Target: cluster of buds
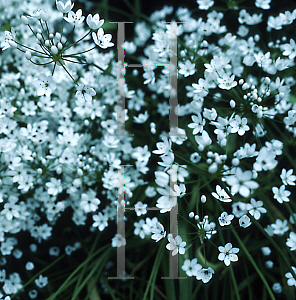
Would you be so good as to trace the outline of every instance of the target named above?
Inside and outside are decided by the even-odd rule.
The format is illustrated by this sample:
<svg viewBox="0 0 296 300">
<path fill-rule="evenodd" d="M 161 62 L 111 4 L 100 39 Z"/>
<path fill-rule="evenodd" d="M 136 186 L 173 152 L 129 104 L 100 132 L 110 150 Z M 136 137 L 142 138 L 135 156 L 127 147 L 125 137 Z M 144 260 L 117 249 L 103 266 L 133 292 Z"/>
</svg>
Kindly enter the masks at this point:
<svg viewBox="0 0 296 300">
<path fill-rule="evenodd" d="M 92 16 L 90 13 L 86 19 L 86 22 L 90 29 L 82 38 L 70 45 L 68 45 L 69 40 L 73 33 L 76 26 L 82 24 L 85 18 L 82 14 L 82 10 L 80 8 L 75 14 L 72 10 L 74 5 L 68 0 L 65 5 L 60 1 L 56 1 L 57 8 L 63 15 L 63 23 L 61 32 L 51 33 L 48 26 L 46 12 L 40 9 L 34 12 L 30 15 L 21 17 L 23 24 L 27 25 L 36 38 L 38 44 L 40 48 L 39 50 L 23 45 L 16 41 L 16 34 L 14 29 L 12 27 L 11 32 L 5 30 L 5 39 L 1 44 L 2 50 L 12 47 L 24 52 L 26 58 L 36 65 L 47 65 L 53 63 L 54 65 L 52 72 L 53 76 L 56 65 L 62 66 L 64 69 L 74 82 L 76 82 L 67 69 L 65 62 L 85 64 L 87 61 L 83 54 L 94 49 L 96 46 L 82 52 L 69 54 L 66 54 L 66 51 L 84 39 L 90 34 L 92 35 L 94 43 L 101 48 L 105 49 L 114 45 L 111 41 L 113 35 L 109 34 L 105 34 L 101 27 L 104 23 L 104 19 L 100 19 L 99 13 Z M 73 29 L 65 42 L 62 42 L 63 34 L 64 20 L 73 26 Z M 37 20 L 41 27 L 34 31 L 31 25 Z M 40 59 L 45 59 L 45 62 L 40 63 Z M 95 66 L 99 68 L 98 66 L 92 63 Z M 96 33 L 95 30 L 99 30 Z"/>
</svg>

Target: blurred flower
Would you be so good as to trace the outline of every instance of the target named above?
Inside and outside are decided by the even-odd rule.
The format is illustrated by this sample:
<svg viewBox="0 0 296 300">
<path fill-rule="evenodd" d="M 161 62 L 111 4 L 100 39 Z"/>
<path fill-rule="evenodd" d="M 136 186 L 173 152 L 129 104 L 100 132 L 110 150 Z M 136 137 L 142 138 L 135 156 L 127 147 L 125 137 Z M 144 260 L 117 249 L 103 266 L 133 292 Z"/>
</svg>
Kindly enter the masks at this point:
<svg viewBox="0 0 296 300">
<path fill-rule="evenodd" d="M 71 0 L 67 1 L 64 5 L 63 2 L 59 1 L 56 0 L 56 4 L 57 8 L 60 12 L 64 14 L 70 12 L 70 9 L 71 11 L 74 5 L 74 2 L 72 5 Z"/>
</svg>

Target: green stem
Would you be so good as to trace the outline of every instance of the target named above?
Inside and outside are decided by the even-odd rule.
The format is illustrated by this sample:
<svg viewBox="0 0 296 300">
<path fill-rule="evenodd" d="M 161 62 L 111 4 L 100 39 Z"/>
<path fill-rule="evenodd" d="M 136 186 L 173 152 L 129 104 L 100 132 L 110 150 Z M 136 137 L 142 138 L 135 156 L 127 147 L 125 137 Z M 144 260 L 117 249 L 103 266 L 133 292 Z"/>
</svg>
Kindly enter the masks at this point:
<svg viewBox="0 0 296 300">
<path fill-rule="evenodd" d="M 77 86 L 79 85 L 77 82 L 72 76 L 63 64 L 59 61 L 61 66 L 62 66 L 71 79 L 72 79 Z"/>
<path fill-rule="evenodd" d="M 91 28 L 84 36 L 77 41 L 73 43 L 73 44 L 68 47 L 63 49 L 62 52 L 62 53 L 73 46 L 77 44 L 82 40 L 93 31 L 92 30 Z M 74 27 L 72 32 L 73 34 L 74 29 Z M 68 40 L 67 40 L 65 44 L 64 45 L 66 44 Z"/>
<path fill-rule="evenodd" d="M 30 50 L 37 53 L 44 55 L 44 52 L 39 51 L 34 49 L 27 46 L 25 46 L 15 41 L 16 44 L 22 47 Z M 42 57 L 47 57 L 45 56 L 39 56 Z"/>
<path fill-rule="evenodd" d="M 79 54 L 82 54 L 90 51 L 96 48 L 96 46 L 94 46 L 94 47 L 89 49 L 82 52 L 80 52 L 73 54 L 65 55 L 62 57 L 73 57 Z"/>
<path fill-rule="evenodd" d="M 240 300 L 240 296 L 237 284 L 236 279 L 234 274 L 232 265 L 230 265 L 230 271 L 231 277 L 233 282 L 236 295 L 236 299 L 239 300 Z"/>
<path fill-rule="evenodd" d="M 294 271 L 291 266 L 291 265 L 283 251 L 281 249 L 273 239 L 269 235 L 259 223 L 253 216 L 248 213 L 248 215 L 251 219 L 252 221 L 257 227 L 265 236 L 275 248 L 279 254 L 282 258 L 288 268 L 291 272 L 294 278 L 296 278 L 296 275 Z"/>
<path fill-rule="evenodd" d="M 237 233 L 232 226 L 231 229 L 233 233 L 247 257 L 255 269 L 257 273 L 260 277 L 271 298 L 269 299 L 276 300 L 264 276 L 258 267 L 256 263 L 253 259 L 251 255 L 245 246 L 243 242 L 240 238 Z"/>
</svg>

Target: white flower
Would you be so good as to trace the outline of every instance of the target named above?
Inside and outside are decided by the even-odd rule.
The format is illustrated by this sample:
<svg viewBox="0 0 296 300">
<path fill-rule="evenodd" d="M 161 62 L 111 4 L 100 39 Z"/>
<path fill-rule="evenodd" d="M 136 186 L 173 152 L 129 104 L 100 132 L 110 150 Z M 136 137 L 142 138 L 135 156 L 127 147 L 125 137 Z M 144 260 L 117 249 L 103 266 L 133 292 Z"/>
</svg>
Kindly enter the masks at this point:
<svg viewBox="0 0 296 300">
<path fill-rule="evenodd" d="M 212 275 L 215 273 L 214 270 L 210 267 L 207 268 L 204 268 L 198 271 L 196 277 L 197 280 L 202 280 L 204 284 L 205 283 L 209 282 L 212 277 Z"/>
<path fill-rule="evenodd" d="M 279 188 L 275 187 L 272 188 L 272 190 L 274 194 L 274 199 L 276 199 L 279 203 L 288 202 L 289 202 L 289 197 L 291 193 L 290 191 L 285 190 L 285 185 L 283 185 Z"/>
<path fill-rule="evenodd" d="M 232 220 L 234 217 L 233 213 L 232 215 L 231 213 L 229 216 L 227 212 L 222 212 L 219 218 L 218 219 L 220 226 L 230 225 Z"/>
<path fill-rule="evenodd" d="M 143 215 L 147 213 L 147 204 L 144 204 L 140 201 L 136 203 L 134 207 L 135 211 L 137 215 L 138 216 Z"/>
<path fill-rule="evenodd" d="M 162 137 L 163 142 L 158 142 L 156 145 L 158 149 L 151 151 L 155 154 L 162 154 L 166 155 L 173 150 L 171 149 L 172 145 L 172 141 L 165 136 Z"/>
<path fill-rule="evenodd" d="M 108 227 L 108 215 L 104 214 L 104 215 L 100 212 L 99 211 L 98 215 L 94 215 L 92 216 L 94 221 L 95 221 L 92 226 L 94 227 L 98 227 L 99 230 L 102 231 L 104 230 L 107 225 Z"/>
<path fill-rule="evenodd" d="M 218 84 L 219 82 L 218 86 L 222 89 L 226 89 L 229 90 L 237 85 L 237 82 L 234 80 L 235 76 L 236 75 L 232 75 L 230 78 L 227 74 L 224 74 L 222 78 L 217 78 Z"/>
<path fill-rule="evenodd" d="M 5 40 L 1 42 L 1 45 L 2 51 L 12 46 L 13 44 L 11 43 L 14 43 L 16 45 L 14 41 L 13 41 L 15 38 L 15 32 L 14 28 L 11 28 L 11 32 L 7 31 L 5 31 Z"/>
<path fill-rule="evenodd" d="M 231 243 L 228 243 L 224 246 L 226 247 L 220 246 L 219 245 L 218 249 L 221 253 L 217 256 L 220 261 L 224 261 L 225 265 L 228 266 L 229 266 L 231 262 L 235 262 L 238 261 L 238 256 L 235 254 L 239 252 L 239 248 L 233 248 Z"/>
<path fill-rule="evenodd" d="M 249 217 L 246 215 L 244 215 L 240 217 L 239 220 L 239 225 L 244 228 L 246 228 L 250 226 L 251 225 L 251 221 Z"/>
<path fill-rule="evenodd" d="M 34 11 L 33 12 L 30 16 L 32 16 L 30 17 L 38 20 L 42 20 L 46 21 L 47 19 L 46 12 L 41 9 L 39 9 Z"/>
<path fill-rule="evenodd" d="M 99 14 L 95 14 L 93 17 L 91 14 L 89 14 L 86 20 L 87 24 L 91 29 L 95 30 L 99 28 L 103 25 L 104 21 L 104 19 L 100 20 L 100 18 Z"/>
<path fill-rule="evenodd" d="M 36 86 L 38 96 L 46 95 L 48 97 L 51 95 L 52 91 L 56 89 L 56 85 L 52 78 L 52 76 L 47 76 L 43 73 L 40 73 L 39 76 L 39 80 L 32 83 Z"/>
<path fill-rule="evenodd" d="M 104 34 L 104 32 L 102 28 L 99 28 L 97 35 L 94 31 L 92 34 L 93 39 L 95 43 L 96 44 L 100 47 L 104 49 L 114 46 L 114 43 L 110 42 L 112 38 L 112 35 L 110 34 Z"/>
<path fill-rule="evenodd" d="M 84 21 L 85 17 L 83 16 L 82 15 L 82 11 L 80 8 L 75 14 L 73 11 L 69 11 L 68 13 L 68 17 L 64 17 L 65 20 L 71 24 L 76 25 L 80 24 Z"/>
<path fill-rule="evenodd" d="M 289 237 L 290 238 L 287 238 L 286 246 L 287 245 L 289 248 L 290 246 L 290 251 L 292 251 L 296 250 L 296 233 L 294 232 L 290 232 Z"/>
<path fill-rule="evenodd" d="M 236 132 L 241 136 L 243 136 L 247 130 L 248 131 L 250 129 L 248 125 L 247 124 L 247 118 L 243 117 L 242 119 L 239 115 L 236 115 L 234 119 L 231 120 L 229 124 L 230 124 L 231 128 L 230 129 L 231 133 L 236 133 Z"/>
<path fill-rule="evenodd" d="M 205 147 L 211 145 L 212 143 L 212 141 L 207 131 L 203 130 L 201 134 L 202 135 L 196 135 L 195 138 L 196 142 L 198 145 L 198 149 L 199 151 L 203 151 Z"/>
<path fill-rule="evenodd" d="M 83 84 L 80 84 L 77 88 L 77 90 L 76 95 L 75 95 L 78 100 L 83 101 L 85 101 L 84 100 L 89 102 L 92 101 L 92 96 L 95 96 L 96 94 L 95 90 L 93 88 L 87 87 Z"/>
<path fill-rule="evenodd" d="M 174 193 L 173 191 L 174 196 L 179 197 L 181 197 L 185 195 L 186 193 L 186 188 L 185 184 L 180 184 L 180 186 L 179 186 L 175 184 L 174 185 Z"/>
<path fill-rule="evenodd" d="M 202 268 L 202 266 L 201 265 L 197 263 L 197 258 L 195 258 L 190 261 L 191 260 L 187 259 L 185 260 L 183 265 L 182 266 L 182 270 L 184 270 L 185 271 L 187 276 L 191 277 L 192 276 L 197 276 L 197 272 L 201 270 Z"/>
<path fill-rule="evenodd" d="M 181 62 L 179 64 L 179 69 L 180 67 L 179 73 L 183 75 L 185 76 L 183 77 L 188 77 L 189 75 L 193 75 L 195 72 L 195 64 L 190 62 L 190 60 L 186 60 L 185 64 Z"/>
<path fill-rule="evenodd" d="M 287 281 L 288 286 L 293 286 L 293 284 L 296 288 L 296 280 L 293 276 L 291 272 L 289 272 L 285 274 L 285 276 L 288 280 Z M 294 272 L 295 274 L 296 272 L 296 268 L 293 266 L 291 266 Z"/>
<path fill-rule="evenodd" d="M 246 208 L 253 217 L 257 220 L 259 220 L 261 215 L 261 213 L 266 213 L 267 211 L 266 209 L 262 207 L 263 205 L 263 201 L 257 201 L 253 198 L 251 198 L 251 204 L 247 204 Z"/>
<path fill-rule="evenodd" d="M 193 133 L 193 135 L 204 132 L 203 131 L 203 127 L 205 124 L 205 119 L 202 118 L 201 114 L 196 115 L 198 116 L 194 115 L 191 116 L 192 120 L 195 123 L 191 123 L 187 126 L 190 128 L 194 128 Z"/>
<path fill-rule="evenodd" d="M 172 234 L 169 234 L 168 237 L 169 244 L 166 245 L 166 248 L 171 251 L 173 251 L 172 254 L 174 257 L 177 253 L 184 254 L 185 252 L 185 250 L 186 242 L 182 241 L 182 239 L 178 234 L 175 239 L 173 238 Z"/>
<path fill-rule="evenodd" d="M 48 194 L 51 195 L 55 196 L 56 195 L 61 192 L 62 192 L 63 189 L 61 180 L 60 179 L 52 178 L 51 177 L 51 181 L 46 183 L 46 185 L 48 189 Z"/>
<path fill-rule="evenodd" d="M 199 9 L 202 10 L 207 10 L 212 6 L 214 5 L 214 1 L 212 0 L 198 0 L 196 1 L 199 6 Z"/>
<path fill-rule="evenodd" d="M 72 5 L 71 0 L 67 1 L 66 4 L 64 4 L 60 1 L 58 1 L 56 0 L 56 4 L 57 8 L 60 12 L 64 14 L 70 12 L 72 9 L 74 5 L 74 2 Z"/>
<path fill-rule="evenodd" d="M 259 187 L 258 183 L 252 180 L 252 172 L 250 171 L 245 171 L 243 172 L 241 168 L 237 167 L 235 170 L 235 174 L 233 175 L 227 176 L 226 181 L 227 184 L 231 186 L 231 193 L 235 195 L 238 191 L 241 196 L 242 196 L 246 198 L 250 195 L 251 191 Z"/>
<path fill-rule="evenodd" d="M 295 185 L 296 176 L 294 175 L 293 174 L 293 169 L 291 169 L 288 171 L 285 170 L 287 169 L 282 169 L 282 174 L 281 172 L 280 178 L 281 178 L 284 185 Z"/>
<path fill-rule="evenodd" d="M 273 62 L 272 61 L 270 58 L 270 52 L 268 52 L 265 54 L 262 53 L 264 52 L 260 52 L 257 54 L 258 53 L 254 53 L 254 56 L 257 63 L 260 67 L 263 65 L 269 65 Z"/>
<path fill-rule="evenodd" d="M 126 244 L 126 239 L 120 234 L 116 234 L 114 238 L 112 238 L 112 247 L 118 247 L 125 246 Z"/>
<path fill-rule="evenodd" d="M 213 197 L 214 197 L 219 200 L 223 202 L 231 202 L 232 200 L 229 195 L 228 195 L 224 189 L 223 189 L 218 185 L 216 185 L 216 193 L 214 192 L 211 193 Z"/>
<path fill-rule="evenodd" d="M 270 9 L 270 5 L 269 5 L 271 1 L 272 0 L 256 0 L 255 4 L 256 6 L 256 7 L 267 10 Z"/>
<path fill-rule="evenodd" d="M 91 212 L 92 211 L 96 211 L 101 201 L 97 198 L 96 197 L 96 193 L 92 190 L 90 190 L 86 193 L 82 193 L 81 196 L 80 207 L 87 213 Z"/>
<path fill-rule="evenodd" d="M 271 224 L 271 226 L 273 230 L 273 234 L 282 236 L 283 234 L 289 230 L 289 228 L 287 224 L 287 220 L 281 221 L 283 220 L 277 219 L 276 218 L 276 222 L 273 224 Z"/>
<path fill-rule="evenodd" d="M 146 234 L 147 235 L 150 234 L 150 230 L 149 229 L 146 225 L 144 220 L 142 218 L 139 222 L 135 222 L 134 225 L 135 226 L 134 233 L 135 235 L 139 235 L 141 239 L 144 239 Z"/>
<path fill-rule="evenodd" d="M 157 222 L 154 227 L 151 228 L 151 233 L 152 233 L 154 234 L 150 237 L 157 242 L 161 239 L 165 237 L 166 235 L 166 231 L 164 230 L 164 226 L 159 222 Z"/>
<path fill-rule="evenodd" d="M 48 283 L 48 277 L 47 277 L 40 275 L 39 276 L 36 280 L 35 278 L 35 284 L 40 288 L 41 288 L 45 287 Z"/>
</svg>

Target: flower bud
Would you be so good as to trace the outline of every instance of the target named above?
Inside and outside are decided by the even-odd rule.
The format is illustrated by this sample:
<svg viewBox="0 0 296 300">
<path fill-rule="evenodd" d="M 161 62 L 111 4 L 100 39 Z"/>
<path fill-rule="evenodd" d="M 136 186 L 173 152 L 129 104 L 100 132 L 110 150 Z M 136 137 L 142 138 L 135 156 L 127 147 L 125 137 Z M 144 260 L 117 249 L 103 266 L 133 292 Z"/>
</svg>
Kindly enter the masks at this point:
<svg viewBox="0 0 296 300">
<path fill-rule="evenodd" d="M 265 81 L 264 79 L 265 84 L 269 85 L 271 81 L 272 80 L 268 77 L 265 77 Z"/>
<path fill-rule="evenodd" d="M 61 50 L 62 50 L 63 46 L 62 43 L 59 42 L 57 45 L 58 49 Z"/>
<path fill-rule="evenodd" d="M 51 51 L 55 56 L 58 52 L 58 50 L 56 46 L 52 46 L 51 49 Z"/>
<path fill-rule="evenodd" d="M 238 158 L 233 158 L 231 162 L 234 167 L 238 166 L 240 162 Z"/>
<path fill-rule="evenodd" d="M 50 45 L 50 41 L 48 40 L 45 41 L 45 46 L 49 47 L 48 46 Z"/>
<path fill-rule="evenodd" d="M 30 51 L 26 51 L 25 54 L 26 59 L 29 60 L 31 59 L 31 52 Z"/>
<path fill-rule="evenodd" d="M 21 19 L 24 25 L 28 25 L 29 23 L 29 22 L 28 18 L 23 15 L 22 17 L 21 15 Z"/>
<path fill-rule="evenodd" d="M 209 166 L 208 171 L 210 174 L 213 174 L 217 172 L 218 168 L 218 164 L 214 162 L 214 163 Z"/>
<path fill-rule="evenodd" d="M 42 39 L 42 35 L 39 33 L 37 33 L 37 39 L 40 41 Z"/>
<path fill-rule="evenodd" d="M 55 36 L 57 40 L 61 40 L 61 34 L 58 32 L 56 32 Z"/>
<path fill-rule="evenodd" d="M 51 38 L 52 40 L 54 36 L 51 32 L 49 35 L 50 40 Z"/>
<path fill-rule="evenodd" d="M 233 108 L 237 105 L 236 104 L 234 100 L 230 100 L 230 107 Z"/>
</svg>

